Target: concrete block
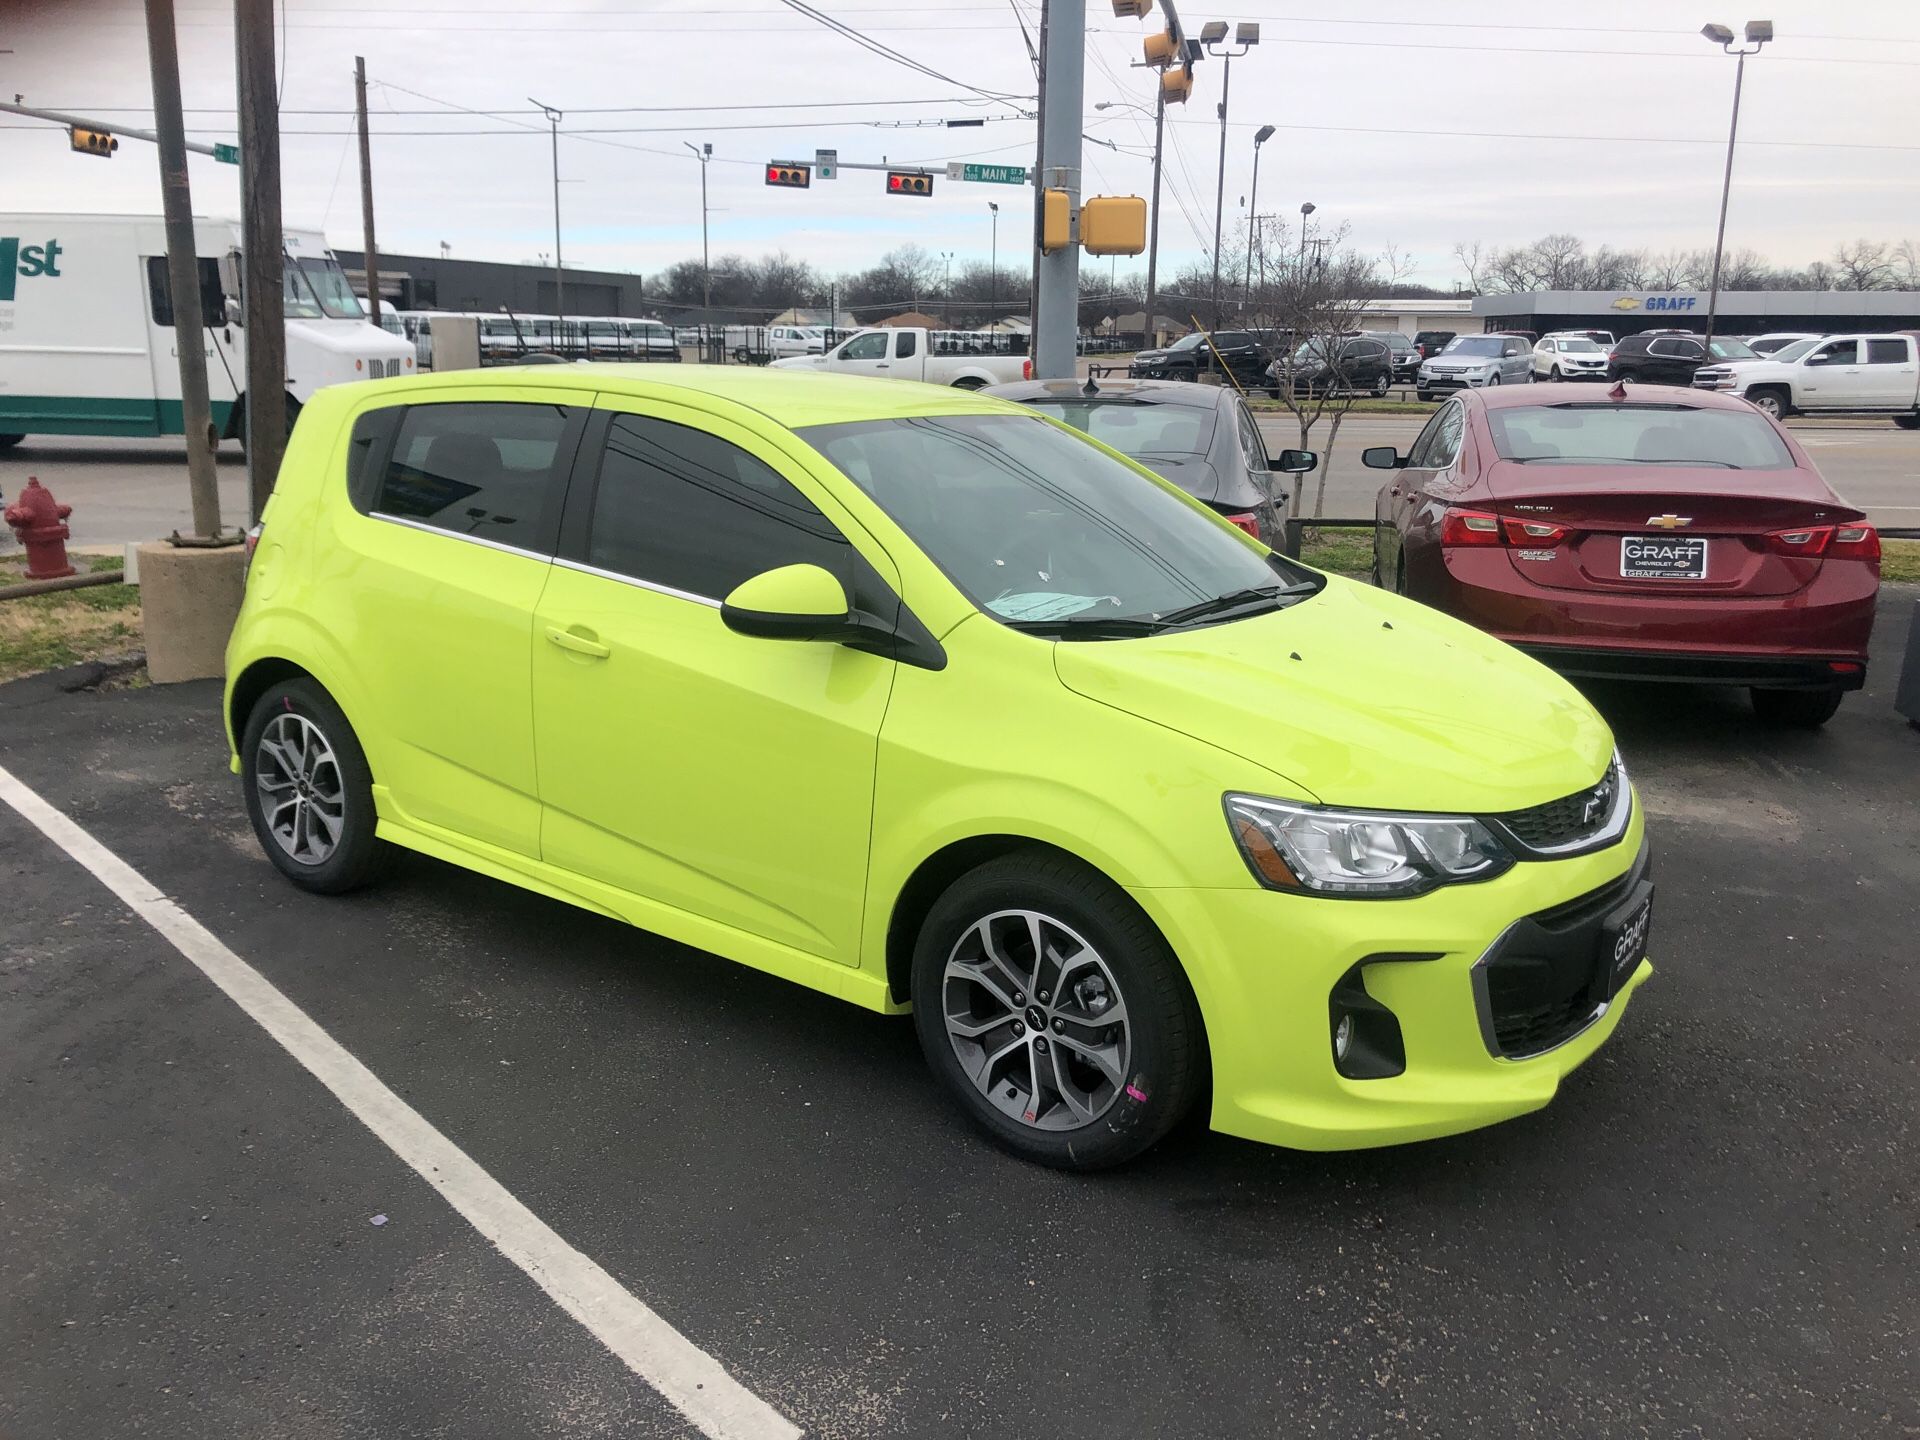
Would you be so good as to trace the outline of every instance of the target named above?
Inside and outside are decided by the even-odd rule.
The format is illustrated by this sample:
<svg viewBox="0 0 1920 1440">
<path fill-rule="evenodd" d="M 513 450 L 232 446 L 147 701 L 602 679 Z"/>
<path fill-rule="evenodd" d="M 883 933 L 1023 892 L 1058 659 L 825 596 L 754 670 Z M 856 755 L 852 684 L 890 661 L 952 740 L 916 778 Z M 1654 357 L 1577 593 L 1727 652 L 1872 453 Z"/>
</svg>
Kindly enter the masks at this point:
<svg viewBox="0 0 1920 1440">
<path fill-rule="evenodd" d="M 225 648 L 242 600 L 244 588 L 245 546 L 235 545 L 218 548 L 175 547 L 164 542 L 151 542 L 138 546 L 138 568 L 148 673 L 153 683 L 160 684 L 223 676 Z"/>
</svg>

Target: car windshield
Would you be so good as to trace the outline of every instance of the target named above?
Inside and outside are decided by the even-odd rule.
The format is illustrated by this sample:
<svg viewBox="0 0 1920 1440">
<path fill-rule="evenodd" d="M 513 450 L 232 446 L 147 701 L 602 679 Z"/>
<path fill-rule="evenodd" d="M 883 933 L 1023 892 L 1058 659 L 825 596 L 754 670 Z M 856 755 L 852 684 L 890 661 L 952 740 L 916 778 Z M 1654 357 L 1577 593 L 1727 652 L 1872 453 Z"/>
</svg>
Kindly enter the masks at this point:
<svg viewBox="0 0 1920 1440">
<path fill-rule="evenodd" d="M 1759 358 L 1753 349 L 1743 341 L 1729 338 L 1718 338 L 1711 342 L 1710 347 L 1714 355 L 1722 359 L 1731 360 L 1738 360 Z"/>
<path fill-rule="evenodd" d="M 1797 360 L 1813 349 L 1820 341 L 1808 339 L 1793 342 L 1774 350 L 1768 358 L 1776 361 L 1789 362 Z"/>
<path fill-rule="evenodd" d="M 1499 337 L 1465 337 L 1456 340 L 1449 345 L 1444 353 L 1456 356 L 1477 356 L 1498 357 L 1502 354 L 1504 342 Z"/>
<path fill-rule="evenodd" d="M 1038 416 L 970 414 L 855 422 L 804 428 L 797 432 L 877 503 L 977 607 L 1009 626 L 1058 638 L 1109 639 L 1187 624 L 1230 620 L 1289 604 L 1321 587 L 1316 573 L 1255 549 L 1187 499 Z"/>
<path fill-rule="evenodd" d="M 1554 343 L 1557 351 L 1572 353 L 1598 353 L 1600 348 L 1592 340 L 1581 338 L 1558 339 Z"/>
<path fill-rule="evenodd" d="M 1200 333 L 1196 332 L 1181 338 L 1168 348 L 1172 351 L 1183 351 L 1193 349 L 1203 344 L 1206 337 Z"/>
<path fill-rule="evenodd" d="M 1129 456 L 1195 455 L 1206 452 L 1216 425 L 1216 410 L 1163 401 L 1118 399 L 1037 400 L 1029 403 Z"/>
<path fill-rule="evenodd" d="M 1794 460 L 1772 425 L 1757 412 L 1698 408 L 1683 405 L 1611 403 L 1492 407 L 1486 413 L 1496 452 L 1502 459 L 1531 464 L 1652 464 L 1764 470 L 1793 469 Z"/>
<path fill-rule="evenodd" d="M 360 320 L 366 317 L 343 271 L 331 257 L 289 257 L 284 260 L 284 313 L 287 318 L 330 318 Z"/>
</svg>

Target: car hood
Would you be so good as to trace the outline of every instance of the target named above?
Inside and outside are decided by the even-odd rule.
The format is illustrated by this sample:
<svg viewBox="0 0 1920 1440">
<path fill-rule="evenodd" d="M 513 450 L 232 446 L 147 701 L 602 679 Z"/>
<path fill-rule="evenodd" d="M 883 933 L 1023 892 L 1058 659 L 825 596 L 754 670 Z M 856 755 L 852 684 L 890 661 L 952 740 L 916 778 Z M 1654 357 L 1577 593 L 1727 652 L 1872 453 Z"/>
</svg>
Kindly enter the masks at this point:
<svg viewBox="0 0 1920 1440">
<path fill-rule="evenodd" d="M 1164 363 L 1169 357 L 1172 352 L 1162 349 L 1160 350 L 1147 350 L 1138 352 L 1134 355 L 1132 363 L 1136 365 L 1150 365 Z"/>
<path fill-rule="evenodd" d="M 825 355 L 815 352 L 804 355 L 796 355 L 776 359 L 770 362 L 769 368 L 800 369 L 817 369 L 824 368 Z"/>
<path fill-rule="evenodd" d="M 1699 368 L 1728 371 L 1741 377 L 1756 377 L 1764 375 L 1768 378 L 1786 377 L 1799 368 L 1795 363 L 1775 361 L 1765 358 L 1738 360 L 1711 360 Z"/>
<path fill-rule="evenodd" d="M 1057 643 L 1056 674 L 1074 692 L 1203 741 L 1274 773 L 1287 797 L 1355 807 L 1467 813 L 1499 813 L 1560 798 L 1596 781 L 1609 761 L 1614 743 L 1605 722 L 1568 682 L 1508 646 L 1437 612 L 1363 584 L 1331 577 L 1323 593 L 1281 611 L 1229 623 L 1132 640 Z"/>
</svg>

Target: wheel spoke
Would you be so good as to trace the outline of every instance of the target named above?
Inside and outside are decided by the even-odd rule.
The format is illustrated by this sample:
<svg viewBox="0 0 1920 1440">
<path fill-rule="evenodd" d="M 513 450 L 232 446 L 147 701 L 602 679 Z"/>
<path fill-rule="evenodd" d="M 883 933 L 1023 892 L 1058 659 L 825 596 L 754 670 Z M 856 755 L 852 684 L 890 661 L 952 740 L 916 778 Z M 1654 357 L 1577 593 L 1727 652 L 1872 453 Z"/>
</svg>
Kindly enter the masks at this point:
<svg viewBox="0 0 1920 1440">
<path fill-rule="evenodd" d="M 948 980 L 960 979 L 978 986 L 990 995 L 1010 1013 L 1017 1013 L 1019 1008 L 1013 998 L 1014 991 L 1006 987 L 982 966 L 963 961 L 950 961 L 945 972 Z"/>
<path fill-rule="evenodd" d="M 329 851 L 338 845 L 343 827 L 343 817 L 329 812 L 323 805 L 309 802 L 308 809 L 310 834 L 313 825 L 317 823 L 322 833 L 321 837 Z"/>
<path fill-rule="evenodd" d="M 1056 1032 L 1053 1038 L 1097 1069 L 1117 1091 L 1124 1087 L 1125 1079 L 1119 1064 L 1117 1045 L 1091 1045 L 1063 1032 Z"/>
<path fill-rule="evenodd" d="M 1091 1105 L 1079 1095 L 1062 1067 L 1062 1050 L 1056 1045 L 1050 1048 L 1049 1056 L 1052 1070 L 1055 1090 L 1072 1111 L 1079 1123 L 1085 1123 L 1095 1118 L 1095 1112 Z"/>
</svg>

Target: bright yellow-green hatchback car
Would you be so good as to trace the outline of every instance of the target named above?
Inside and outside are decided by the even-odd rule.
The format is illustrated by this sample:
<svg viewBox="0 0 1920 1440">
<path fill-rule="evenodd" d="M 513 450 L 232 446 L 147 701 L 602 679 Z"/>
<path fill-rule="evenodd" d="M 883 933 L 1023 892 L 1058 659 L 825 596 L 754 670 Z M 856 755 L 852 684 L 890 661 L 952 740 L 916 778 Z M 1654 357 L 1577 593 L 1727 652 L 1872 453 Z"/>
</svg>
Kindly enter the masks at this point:
<svg viewBox="0 0 1920 1440">
<path fill-rule="evenodd" d="M 1329 1150 L 1445 1135 L 1536 1109 L 1611 1033 L 1643 980 L 1652 889 L 1639 809 L 1605 723 L 1566 682 L 1495 640 L 1411 602 L 1286 561 L 1147 470 L 1048 418 L 992 398 L 892 381 L 740 368 L 560 366 L 446 375 L 323 389 L 301 414 L 252 557 L 243 608 L 228 649 L 227 723 L 252 820 L 267 854 L 298 885 L 339 892 L 371 879 L 387 845 L 406 846 L 889 1013 L 912 1008 L 927 1060 L 964 1111 L 1016 1153 L 1067 1168 L 1112 1165 L 1156 1142 L 1205 1094 L 1215 1129 L 1276 1144 Z"/>
</svg>

